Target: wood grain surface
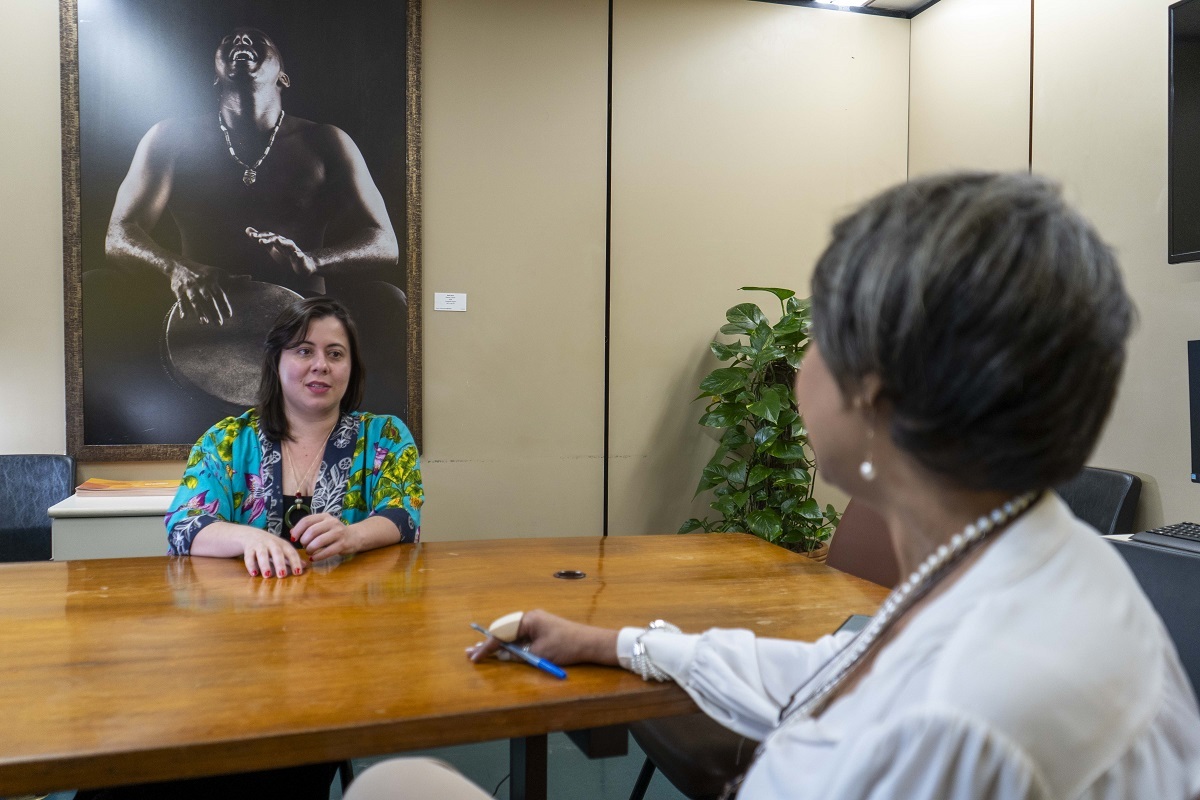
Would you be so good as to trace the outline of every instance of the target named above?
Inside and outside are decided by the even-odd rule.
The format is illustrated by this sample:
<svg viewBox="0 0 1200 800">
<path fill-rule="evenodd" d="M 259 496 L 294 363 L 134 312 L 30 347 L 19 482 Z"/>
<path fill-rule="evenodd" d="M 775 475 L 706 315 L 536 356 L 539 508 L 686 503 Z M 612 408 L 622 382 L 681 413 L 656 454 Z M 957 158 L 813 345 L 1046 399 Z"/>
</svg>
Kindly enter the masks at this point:
<svg viewBox="0 0 1200 800">
<path fill-rule="evenodd" d="M 573 666 L 565 682 L 517 663 L 470 664 L 463 649 L 479 639 L 466 625 L 535 607 L 601 626 L 643 625 L 660 616 L 694 632 L 715 626 L 751 628 L 760 635 L 812 639 L 833 630 L 851 613 L 873 613 L 886 591 L 744 534 L 593 538 L 523 539 L 400 545 L 356 556 L 334 567 L 280 580 L 248 577 L 240 560 L 166 557 L 0 565 L 0 795 L 88 787 L 241 771 L 598 726 L 685 712 L 695 707 L 684 692 L 671 684 L 652 684 L 617 668 Z M 558 570 L 584 571 L 580 580 L 555 579 Z"/>
</svg>

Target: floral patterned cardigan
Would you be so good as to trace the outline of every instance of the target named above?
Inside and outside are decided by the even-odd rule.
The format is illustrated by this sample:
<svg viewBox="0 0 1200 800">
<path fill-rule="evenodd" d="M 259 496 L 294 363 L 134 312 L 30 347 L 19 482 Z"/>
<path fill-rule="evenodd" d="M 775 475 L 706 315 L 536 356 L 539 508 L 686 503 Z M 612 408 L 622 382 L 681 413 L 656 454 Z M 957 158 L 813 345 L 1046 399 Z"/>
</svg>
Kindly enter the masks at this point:
<svg viewBox="0 0 1200 800">
<path fill-rule="evenodd" d="M 257 527 L 282 538 L 282 521 L 286 505 L 282 493 L 282 461 L 280 443 L 270 440 L 259 429 L 257 412 L 253 408 L 241 416 L 224 419 L 207 431 L 193 447 L 180 485 L 165 519 L 169 555 L 187 555 L 198 532 L 213 522 L 225 521 Z M 385 516 L 399 527 L 402 542 L 418 541 L 423 492 L 418 452 L 413 437 L 404 424 L 394 416 L 354 412 L 343 415 L 329 437 L 315 480 L 312 513 L 329 512 L 349 525 L 374 515 Z"/>
</svg>

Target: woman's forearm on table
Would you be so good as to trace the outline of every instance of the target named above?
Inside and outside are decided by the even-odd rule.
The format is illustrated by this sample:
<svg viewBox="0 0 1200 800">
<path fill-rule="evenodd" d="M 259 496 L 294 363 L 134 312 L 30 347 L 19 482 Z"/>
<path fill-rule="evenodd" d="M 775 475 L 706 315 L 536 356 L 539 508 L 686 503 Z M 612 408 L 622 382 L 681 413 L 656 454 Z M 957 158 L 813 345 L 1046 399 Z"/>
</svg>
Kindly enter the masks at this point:
<svg viewBox="0 0 1200 800">
<path fill-rule="evenodd" d="M 244 555 L 247 542 L 255 536 L 266 534 L 261 529 L 224 521 L 217 521 L 206 526 L 197 533 L 191 545 L 190 554 L 194 556 L 223 557 L 235 557 Z"/>
</svg>

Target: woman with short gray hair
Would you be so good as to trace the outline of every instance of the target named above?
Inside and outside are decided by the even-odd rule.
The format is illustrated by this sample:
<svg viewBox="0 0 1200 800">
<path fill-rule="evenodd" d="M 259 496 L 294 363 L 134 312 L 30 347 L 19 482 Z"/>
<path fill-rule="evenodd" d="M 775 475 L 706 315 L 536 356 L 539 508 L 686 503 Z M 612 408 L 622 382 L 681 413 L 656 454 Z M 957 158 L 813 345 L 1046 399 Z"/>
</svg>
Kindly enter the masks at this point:
<svg viewBox="0 0 1200 800">
<path fill-rule="evenodd" d="M 796 380 L 796 394 L 823 477 L 885 518 L 904 579 L 862 633 L 830 635 L 812 643 L 765 639 L 742 629 L 688 635 L 662 623 L 610 632 L 536 611 L 524 615 L 516 633 L 536 654 L 561 664 L 590 661 L 627 667 L 649 680 L 675 680 L 711 717 L 744 736 L 763 741 L 746 773 L 726 794 L 742 799 L 941 800 L 948 798 L 1065 798 L 1187 800 L 1200 796 L 1200 712 L 1171 640 L 1126 566 L 1110 545 L 1074 516 L 1051 488 L 1079 471 L 1092 450 L 1118 388 L 1133 311 L 1110 250 L 1049 182 L 1027 175 L 956 174 L 913 181 L 877 196 L 836 225 L 812 280 L 813 340 Z M 491 639 L 470 654 L 476 661 L 497 649 Z"/>
</svg>

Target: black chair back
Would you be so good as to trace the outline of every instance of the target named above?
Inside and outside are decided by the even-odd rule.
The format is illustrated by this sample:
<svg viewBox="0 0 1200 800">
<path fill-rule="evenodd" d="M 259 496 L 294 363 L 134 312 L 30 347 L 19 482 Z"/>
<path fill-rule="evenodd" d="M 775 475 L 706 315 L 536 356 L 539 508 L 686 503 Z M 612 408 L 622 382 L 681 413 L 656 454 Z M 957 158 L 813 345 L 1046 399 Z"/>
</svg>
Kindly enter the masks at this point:
<svg viewBox="0 0 1200 800">
<path fill-rule="evenodd" d="M 1200 574 L 1200 555 L 1188 552 L 1135 542 L 1113 541 L 1115 545 L 1128 564 L 1145 593 L 1159 614 L 1174 643 L 1194 691 L 1200 692 L 1200 628 L 1195 624 L 1200 615 L 1200 594 L 1195 591 L 1197 579 Z"/>
<path fill-rule="evenodd" d="M 51 522 L 46 509 L 70 496 L 75 488 L 75 460 L 67 455 L 0 455 L 0 562 L 49 560 L 51 556 Z"/>
<path fill-rule="evenodd" d="M 1075 477 L 1055 489 L 1077 517 L 1105 535 L 1132 533 L 1141 489 L 1140 477 L 1129 473 L 1101 468 L 1086 467 Z"/>
</svg>

